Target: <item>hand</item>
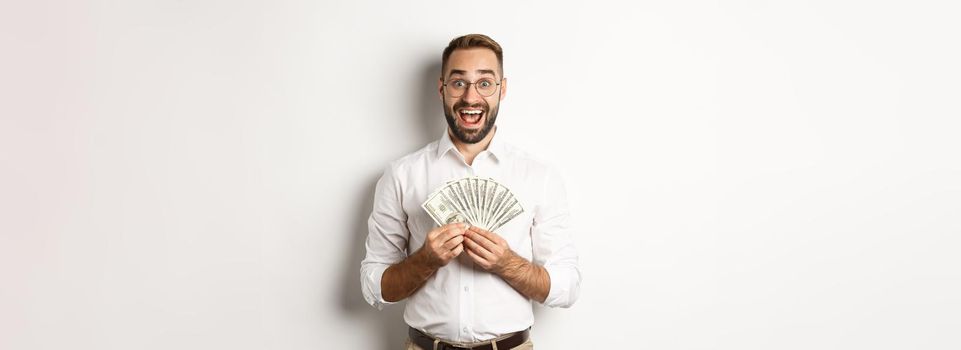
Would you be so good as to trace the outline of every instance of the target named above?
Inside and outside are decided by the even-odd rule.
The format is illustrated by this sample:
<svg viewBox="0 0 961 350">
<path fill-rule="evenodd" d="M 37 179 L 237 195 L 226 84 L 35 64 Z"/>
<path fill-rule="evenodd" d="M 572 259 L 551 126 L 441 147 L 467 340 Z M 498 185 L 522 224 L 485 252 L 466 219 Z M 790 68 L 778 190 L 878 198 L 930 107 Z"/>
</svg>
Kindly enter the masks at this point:
<svg viewBox="0 0 961 350">
<path fill-rule="evenodd" d="M 542 303 L 545 301 L 550 289 L 550 276 L 545 268 L 534 264 L 512 251 L 505 240 L 495 233 L 476 227 L 471 227 L 464 234 L 464 241 L 465 251 L 474 262 L 485 270 L 493 273 L 499 276 L 521 294 Z"/>
<path fill-rule="evenodd" d="M 498 235 L 492 232 L 479 228 L 475 226 L 471 226 L 464 234 L 465 239 L 464 244 L 467 253 L 475 263 L 485 270 L 500 275 L 506 270 L 516 265 L 518 256 L 512 251 L 506 241 Z"/>
<path fill-rule="evenodd" d="M 429 266 L 435 269 L 445 266 L 450 261 L 461 254 L 464 250 L 463 241 L 463 235 L 467 225 L 462 223 L 454 223 L 438 227 L 428 232 L 426 241 L 418 253 L 423 254 Z"/>
</svg>

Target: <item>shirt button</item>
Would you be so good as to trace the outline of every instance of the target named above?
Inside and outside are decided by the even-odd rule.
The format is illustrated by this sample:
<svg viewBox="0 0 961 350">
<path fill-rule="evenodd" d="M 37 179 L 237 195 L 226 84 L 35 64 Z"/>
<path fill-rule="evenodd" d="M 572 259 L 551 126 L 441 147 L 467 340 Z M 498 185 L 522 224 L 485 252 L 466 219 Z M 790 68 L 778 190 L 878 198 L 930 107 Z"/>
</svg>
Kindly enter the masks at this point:
<svg viewBox="0 0 961 350">
<path fill-rule="evenodd" d="M 464 327 L 463 330 L 464 333 L 467 333 L 468 331 L 468 327 Z"/>
<path fill-rule="evenodd" d="M 465 286 L 464 289 L 465 292 L 468 292 L 469 291 L 469 287 Z"/>
</svg>

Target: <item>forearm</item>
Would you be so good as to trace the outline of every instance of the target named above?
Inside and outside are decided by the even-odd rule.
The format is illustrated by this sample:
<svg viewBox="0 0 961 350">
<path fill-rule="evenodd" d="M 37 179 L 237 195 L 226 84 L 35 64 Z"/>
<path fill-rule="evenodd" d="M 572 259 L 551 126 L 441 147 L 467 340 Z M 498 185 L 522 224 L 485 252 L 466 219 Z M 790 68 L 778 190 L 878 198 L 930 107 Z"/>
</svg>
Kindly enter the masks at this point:
<svg viewBox="0 0 961 350">
<path fill-rule="evenodd" d="M 538 302 L 543 303 L 546 299 L 550 290 L 551 281 L 547 270 L 542 266 L 535 264 L 512 252 L 511 256 L 508 260 L 507 264 L 498 273 L 504 280 L 516 290 L 523 295 Z"/>
<path fill-rule="evenodd" d="M 387 301 L 392 302 L 398 301 L 407 298 L 423 285 L 438 268 L 432 267 L 425 255 L 419 251 L 409 256 L 404 260 L 387 268 L 384 272 L 381 282 L 382 297 Z"/>
</svg>

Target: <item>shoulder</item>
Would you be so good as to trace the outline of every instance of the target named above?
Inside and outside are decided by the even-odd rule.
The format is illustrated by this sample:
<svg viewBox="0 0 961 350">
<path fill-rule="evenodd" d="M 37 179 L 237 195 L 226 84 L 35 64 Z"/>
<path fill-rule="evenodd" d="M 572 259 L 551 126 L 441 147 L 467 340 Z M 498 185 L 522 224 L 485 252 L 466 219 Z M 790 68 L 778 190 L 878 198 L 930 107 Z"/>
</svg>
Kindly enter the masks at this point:
<svg viewBox="0 0 961 350">
<path fill-rule="evenodd" d="M 422 169 L 429 161 L 432 156 L 436 154 L 439 141 L 436 140 L 427 144 L 421 148 L 413 152 L 407 154 L 399 158 L 389 161 L 385 169 L 385 175 L 395 178 L 403 174 L 411 173 L 411 169 Z"/>
<path fill-rule="evenodd" d="M 560 173 L 556 165 L 552 162 L 542 157 L 527 151 L 524 149 L 509 143 L 505 143 L 504 148 L 508 158 L 514 165 L 517 169 L 534 178 L 544 179 L 545 180 L 549 178 L 553 179 L 560 177 Z"/>
</svg>

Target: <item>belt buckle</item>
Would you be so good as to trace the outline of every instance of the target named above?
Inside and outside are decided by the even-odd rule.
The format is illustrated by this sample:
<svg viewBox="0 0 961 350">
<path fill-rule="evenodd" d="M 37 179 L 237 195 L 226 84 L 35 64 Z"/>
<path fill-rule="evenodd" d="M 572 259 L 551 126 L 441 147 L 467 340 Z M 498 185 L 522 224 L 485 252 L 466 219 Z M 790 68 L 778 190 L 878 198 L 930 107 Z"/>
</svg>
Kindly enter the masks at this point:
<svg viewBox="0 0 961 350">
<path fill-rule="evenodd" d="M 440 343 L 443 345 L 438 349 L 441 350 L 471 350 L 472 348 L 463 347 L 455 346 L 451 344 L 445 343 Z"/>
</svg>

